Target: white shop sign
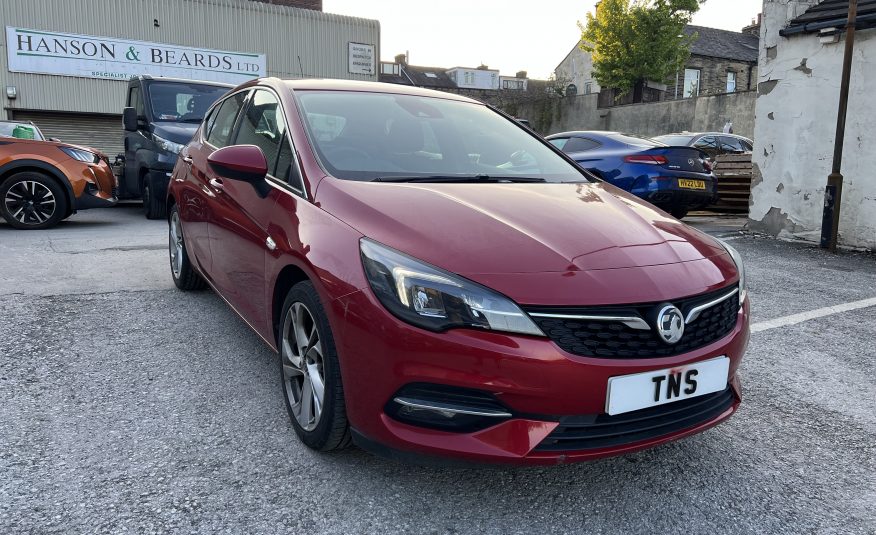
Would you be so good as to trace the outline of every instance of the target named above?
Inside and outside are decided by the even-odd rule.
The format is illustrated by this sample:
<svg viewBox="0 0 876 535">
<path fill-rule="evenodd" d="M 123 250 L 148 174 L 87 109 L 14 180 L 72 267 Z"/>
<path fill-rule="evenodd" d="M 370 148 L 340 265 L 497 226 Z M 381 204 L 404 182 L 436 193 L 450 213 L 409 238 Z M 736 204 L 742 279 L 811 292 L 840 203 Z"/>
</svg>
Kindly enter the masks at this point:
<svg viewBox="0 0 876 535">
<path fill-rule="evenodd" d="M 375 72 L 374 45 L 350 42 L 348 52 L 349 72 L 355 74 L 363 74 L 370 75 Z"/>
<path fill-rule="evenodd" d="M 100 37 L 20 28 L 6 26 L 6 40 L 9 71 L 93 78 L 127 80 L 135 75 L 150 75 L 231 83 L 236 85 L 250 79 L 266 75 L 266 55 L 216 50 L 107 37 Z"/>
</svg>

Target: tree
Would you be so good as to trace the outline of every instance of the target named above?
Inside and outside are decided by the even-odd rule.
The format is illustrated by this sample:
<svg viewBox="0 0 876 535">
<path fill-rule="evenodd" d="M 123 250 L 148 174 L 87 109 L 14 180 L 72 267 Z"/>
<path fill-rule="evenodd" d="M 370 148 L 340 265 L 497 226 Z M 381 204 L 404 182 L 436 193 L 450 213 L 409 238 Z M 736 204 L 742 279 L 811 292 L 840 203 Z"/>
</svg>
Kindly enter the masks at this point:
<svg viewBox="0 0 876 535">
<path fill-rule="evenodd" d="M 593 54 L 594 76 L 602 87 L 618 89 L 622 95 L 627 93 L 637 85 L 649 80 L 663 82 L 669 79 L 687 60 L 690 54 L 690 45 L 697 36 L 684 34 L 683 30 L 705 0 L 603 0 L 598 3 L 595 15 L 588 12 L 585 26 L 578 22 L 582 35 L 582 49 Z"/>
</svg>

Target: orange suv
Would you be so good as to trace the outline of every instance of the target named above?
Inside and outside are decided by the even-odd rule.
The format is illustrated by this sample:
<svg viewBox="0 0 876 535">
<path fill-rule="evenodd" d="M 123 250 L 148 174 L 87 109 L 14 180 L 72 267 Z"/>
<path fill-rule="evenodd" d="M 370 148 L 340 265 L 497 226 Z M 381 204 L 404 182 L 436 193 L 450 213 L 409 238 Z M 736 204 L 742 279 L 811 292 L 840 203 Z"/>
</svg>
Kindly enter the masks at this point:
<svg viewBox="0 0 876 535">
<path fill-rule="evenodd" d="M 43 229 L 51 227 L 81 209 L 113 206 L 116 202 L 116 181 L 106 155 L 94 149 L 68 144 L 55 140 L 46 140 L 36 125 L 30 123 L 0 120 L 0 214 L 11 226 L 21 229 Z"/>
</svg>

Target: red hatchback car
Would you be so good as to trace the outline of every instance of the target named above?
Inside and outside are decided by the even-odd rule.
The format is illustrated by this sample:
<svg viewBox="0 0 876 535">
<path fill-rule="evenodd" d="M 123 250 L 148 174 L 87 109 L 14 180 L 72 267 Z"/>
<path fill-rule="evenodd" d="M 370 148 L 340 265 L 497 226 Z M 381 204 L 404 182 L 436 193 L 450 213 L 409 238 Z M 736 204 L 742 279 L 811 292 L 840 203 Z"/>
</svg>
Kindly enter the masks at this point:
<svg viewBox="0 0 876 535">
<path fill-rule="evenodd" d="M 577 461 L 639 450 L 705 430 L 729 417 L 741 403 L 738 367 L 749 340 L 749 312 L 742 260 L 731 247 L 683 224 L 650 205 L 585 173 L 562 153 L 510 117 L 463 96 L 393 85 L 336 81 L 264 79 L 241 85 L 215 104 L 176 165 L 168 195 L 171 270 L 176 286 L 187 291 L 210 285 L 281 357 L 283 390 L 294 429 L 305 444 L 319 450 L 339 449 L 353 442 L 370 451 L 392 456 L 440 455 L 475 461 L 547 464 Z"/>
</svg>

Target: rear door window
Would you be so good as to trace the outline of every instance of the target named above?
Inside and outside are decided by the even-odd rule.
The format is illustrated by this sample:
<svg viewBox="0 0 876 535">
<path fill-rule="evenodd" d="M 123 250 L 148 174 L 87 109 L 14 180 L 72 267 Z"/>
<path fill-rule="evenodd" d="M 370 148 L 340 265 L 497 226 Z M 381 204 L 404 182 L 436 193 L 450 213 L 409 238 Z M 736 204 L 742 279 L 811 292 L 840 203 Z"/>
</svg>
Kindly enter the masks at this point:
<svg viewBox="0 0 876 535">
<path fill-rule="evenodd" d="M 207 137 L 208 142 L 218 148 L 221 148 L 229 145 L 234 129 L 235 122 L 248 93 L 247 91 L 242 91 L 228 98 L 224 101 L 216 114 L 215 122 Z"/>
<path fill-rule="evenodd" d="M 748 151 L 739 138 L 732 137 L 728 136 L 721 136 L 720 140 L 723 148 L 723 152 L 734 153 L 742 153 Z"/>
<path fill-rule="evenodd" d="M 695 142 L 693 146 L 701 150 L 710 156 L 709 157 L 714 159 L 714 157 L 721 153 L 721 150 L 716 136 L 704 136 Z"/>
<path fill-rule="evenodd" d="M 569 153 L 576 152 L 582 152 L 594 149 L 602 145 L 598 142 L 588 138 L 573 137 L 568 140 L 563 149 L 564 151 Z"/>
</svg>

